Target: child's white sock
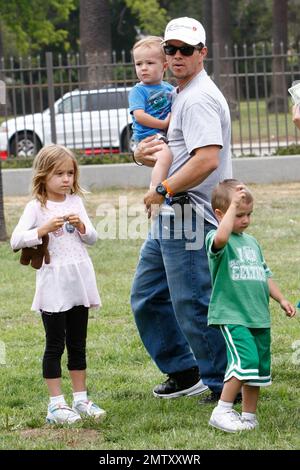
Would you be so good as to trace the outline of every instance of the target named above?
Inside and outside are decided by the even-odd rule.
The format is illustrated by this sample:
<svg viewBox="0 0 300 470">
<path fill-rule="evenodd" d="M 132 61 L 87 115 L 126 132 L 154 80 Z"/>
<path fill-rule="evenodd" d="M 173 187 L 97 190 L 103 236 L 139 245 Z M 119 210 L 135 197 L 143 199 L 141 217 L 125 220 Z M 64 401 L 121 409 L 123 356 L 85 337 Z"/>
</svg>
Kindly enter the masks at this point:
<svg viewBox="0 0 300 470">
<path fill-rule="evenodd" d="M 248 421 L 255 421 L 256 417 L 256 414 L 254 413 L 242 412 L 242 418 L 243 418 Z"/>
<path fill-rule="evenodd" d="M 220 400 L 218 402 L 217 408 L 219 412 L 224 411 L 230 409 L 234 408 L 233 407 L 233 402 L 227 402 Z"/>
<path fill-rule="evenodd" d="M 55 405 L 59 404 L 66 405 L 66 401 L 65 400 L 64 395 L 60 395 L 56 396 L 50 397 L 50 405 Z"/>
<path fill-rule="evenodd" d="M 80 392 L 74 392 L 73 394 L 74 402 L 82 401 L 86 401 L 88 400 L 87 395 L 87 391 L 82 391 Z"/>
</svg>

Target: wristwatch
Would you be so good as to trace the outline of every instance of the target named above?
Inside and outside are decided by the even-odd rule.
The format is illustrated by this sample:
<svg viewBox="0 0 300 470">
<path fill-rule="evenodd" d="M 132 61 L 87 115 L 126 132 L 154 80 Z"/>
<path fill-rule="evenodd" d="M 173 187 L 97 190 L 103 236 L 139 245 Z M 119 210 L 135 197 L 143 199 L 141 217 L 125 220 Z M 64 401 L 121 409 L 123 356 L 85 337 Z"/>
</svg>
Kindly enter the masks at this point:
<svg viewBox="0 0 300 470">
<path fill-rule="evenodd" d="M 155 189 L 158 194 L 163 196 L 164 197 L 166 196 L 168 191 L 167 190 L 163 184 L 161 183 L 159 183 L 156 187 Z"/>
</svg>

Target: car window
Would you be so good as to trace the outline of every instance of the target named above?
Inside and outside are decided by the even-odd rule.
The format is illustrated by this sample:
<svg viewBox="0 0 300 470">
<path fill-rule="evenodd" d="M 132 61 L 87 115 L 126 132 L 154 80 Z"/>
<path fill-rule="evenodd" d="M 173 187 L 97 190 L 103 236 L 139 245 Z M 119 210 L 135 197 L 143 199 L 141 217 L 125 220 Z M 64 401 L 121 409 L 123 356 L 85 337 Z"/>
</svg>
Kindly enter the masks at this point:
<svg viewBox="0 0 300 470">
<path fill-rule="evenodd" d="M 128 92 L 124 91 L 117 91 L 119 92 L 114 92 L 94 93 L 88 94 L 88 108 L 90 111 L 101 110 L 110 110 L 115 109 L 128 108 Z"/>
<path fill-rule="evenodd" d="M 66 98 L 59 104 L 58 109 L 58 113 L 68 113 L 86 111 L 87 109 L 87 95 L 74 95 L 76 96 L 71 96 Z"/>
</svg>

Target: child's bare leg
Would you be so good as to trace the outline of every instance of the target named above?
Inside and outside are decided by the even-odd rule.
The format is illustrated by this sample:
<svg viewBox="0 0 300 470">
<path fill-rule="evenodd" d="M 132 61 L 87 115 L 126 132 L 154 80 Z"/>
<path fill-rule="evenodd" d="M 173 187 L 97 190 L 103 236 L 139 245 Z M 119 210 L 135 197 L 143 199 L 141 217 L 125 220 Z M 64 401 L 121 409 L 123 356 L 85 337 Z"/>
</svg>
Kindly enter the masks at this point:
<svg viewBox="0 0 300 470">
<path fill-rule="evenodd" d="M 243 395 L 242 410 L 243 412 L 255 414 L 256 413 L 257 405 L 260 389 L 260 387 L 245 385 L 243 385 Z"/>
<path fill-rule="evenodd" d="M 243 392 L 242 415 L 242 420 L 246 430 L 252 430 L 258 426 L 258 422 L 256 418 L 256 413 L 257 405 L 260 389 L 260 387 L 253 386 L 243 385 Z"/>
<path fill-rule="evenodd" d="M 243 424 L 241 420 L 240 415 L 233 409 L 233 405 L 234 401 L 242 386 L 242 382 L 234 377 L 232 377 L 224 384 L 221 396 L 217 406 L 214 409 L 210 418 L 209 423 L 211 425 L 226 432 L 235 432 L 243 430 Z"/>
<path fill-rule="evenodd" d="M 150 188 L 154 188 L 160 183 L 167 178 L 168 172 L 172 162 L 172 154 L 167 144 L 162 142 L 163 147 L 160 151 L 153 154 L 157 157 L 157 161 L 152 171 L 151 183 Z"/>
<path fill-rule="evenodd" d="M 71 377 L 73 392 L 73 405 L 74 403 L 75 402 L 86 402 L 88 401 L 86 384 L 86 370 L 69 370 L 70 377 Z"/>
<path fill-rule="evenodd" d="M 61 378 L 55 378 L 53 379 L 45 379 L 45 381 L 47 385 L 50 397 L 53 397 L 62 395 L 61 386 Z"/>
<path fill-rule="evenodd" d="M 107 413 L 92 402 L 92 401 L 88 399 L 87 393 L 86 382 L 86 370 L 68 370 L 72 381 L 73 393 L 73 410 L 82 415 L 89 416 L 96 418 L 102 417 Z"/>
<path fill-rule="evenodd" d="M 49 391 L 50 397 L 50 401 L 48 407 L 48 412 L 46 417 L 47 423 L 60 423 L 62 424 L 67 423 L 69 424 L 78 421 L 80 417 L 77 412 L 76 412 L 69 407 L 66 402 L 64 396 L 61 391 L 61 378 L 56 378 L 52 379 L 45 379 Z"/>
<path fill-rule="evenodd" d="M 220 399 L 225 402 L 233 403 L 242 386 L 242 382 L 233 376 L 232 378 L 225 382 Z"/>
<path fill-rule="evenodd" d="M 73 390 L 73 392 L 79 392 L 86 391 L 86 370 L 70 370 L 69 373 L 71 378 Z"/>
</svg>

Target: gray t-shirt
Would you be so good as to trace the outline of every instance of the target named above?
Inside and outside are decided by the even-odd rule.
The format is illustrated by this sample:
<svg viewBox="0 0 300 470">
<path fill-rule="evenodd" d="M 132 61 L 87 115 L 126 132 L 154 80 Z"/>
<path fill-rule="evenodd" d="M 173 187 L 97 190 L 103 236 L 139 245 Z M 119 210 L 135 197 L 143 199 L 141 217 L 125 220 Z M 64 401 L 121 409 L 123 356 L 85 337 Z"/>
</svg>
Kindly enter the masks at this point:
<svg viewBox="0 0 300 470">
<path fill-rule="evenodd" d="M 202 183 L 188 191 L 193 205 L 201 212 L 204 204 L 204 218 L 213 224 L 217 225 L 211 206 L 211 193 L 214 187 L 222 180 L 232 177 L 232 168 L 230 147 L 231 133 L 231 124 L 229 107 L 222 93 L 203 69 L 175 98 L 172 105 L 171 120 L 167 136 L 173 156 L 173 161 L 169 171 L 169 177 L 179 170 L 192 156 L 195 149 L 216 144 L 221 147 L 219 157 L 220 161 L 218 168 L 209 175 Z"/>
</svg>

